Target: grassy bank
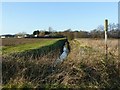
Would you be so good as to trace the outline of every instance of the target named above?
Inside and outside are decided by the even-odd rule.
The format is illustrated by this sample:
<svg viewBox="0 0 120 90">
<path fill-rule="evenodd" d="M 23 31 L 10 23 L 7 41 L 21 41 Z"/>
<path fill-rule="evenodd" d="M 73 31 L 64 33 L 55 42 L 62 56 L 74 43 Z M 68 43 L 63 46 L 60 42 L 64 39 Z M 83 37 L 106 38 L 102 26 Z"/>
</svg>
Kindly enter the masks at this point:
<svg viewBox="0 0 120 90">
<path fill-rule="evenodd" d="M 20 42 L 18 38 L 17 40 L 15 39 L 9 39 L 12 41 L 7 42 L 6 38 L 4 41 L 3 39 L 3 44 L 2 53 L 3 55 L 8 54 L 14 53 L 23 52 L 27 50 L 37 49 L 43 47 L 43 46 L 47 46 L 53 44 L 60 39 L 50 39 L 52 40 L 46 39 L 20 39 Z"/>
<path fill-rule="evenodd" d="M 60 54 L 60 49 L 57 48 L 44 55 L 33 59 L 29 58 L 27 59 L 29 60 L 24 59 L 23 61 L 21 60 L 8 59 L 3 60 L 3 83 L 4 87 L 21 88 L 27 88 L 25 87 L 32 88 L 79 88 L 87 90 L 96 88 L 97 90 L 102 89 L 120 89 L 120 70 L 119 65 L 120 67 L 120 62 L 118 56 L 118 40 L 114 39 L 115 40 L 112 39 L 108 40 L 108 59 L 105 58 L 104 44 L 104 40 L 102 39 L 99 40 L 95 39 L 76 39 L 69 42 L 70 46 L 70 52 L 66 60 L 56 66 L 53 72 L 53 64 Z M 59 44 L 54 44 L 58 46 L 55 47 L 59 46 Z"/>
<path fill-rule="evenodd" d="M 28 48 L 27 50 L 23 48 L 25 50 L 19 52 L 19 49 L 18 50 L 17 48 L 18 52 L 11 54 L 12 53 L 7 53 L 7 55 L 3 55 L 2 60 L 2 69 L 3 79 L 2 77 L 3 82 L 3 86 L 6 88 L 13 88 L 32 87 L 36 87 L 40 81 L 46 77 L 52 72 L 52 68 L 54 61 L 58 58 L 61 53 L 61 50 L 65 42 L 65 39 L 58 39 L 54 40 L 47 40 L 43 41 L 46 43 L 41 42 L 41 43 L 36 42 L 38 43 L 35 44 L 40 44 L 36 47 L 38 48 L 32 49 Z M 14 46 L 20 48 L 19 47 L 23 46 L 25 47 L 27 45 L 23 44 L 25 45 L 20 45 Z M 30 45 L 32 47 L 34 47 L 34 44 L 27 44 Z M 39 45 L 39 49 L 38 47 Z M 40 45 L 41 44 L 43 45 Z"/>
<path fill-rule="evenodd" d="M 119 69 L 120 62 L 118 56 L 118 40 L 108 40 L 108 58 L 106 61 L 105 55 L 104 44 L 104 40 L 86 39 L 77 39 L 70 42 L 71 50 L 71 51 L 68 56 L 67 60 L 65 60 L 62 64 L 57 66 L 56 69 L 56 71 L 54 73 L 54 81 L 51 81 L 54 83 L 55 80 L 57 83 L 56 87 L 59 87 L 59 84 L 61 84 L 67 87 L 72 88 L 83 88 L 88 90 L 91 89 L 104 89 L 102 88 L 109 89 L 120 89 L 120 67 Z"/>
</svg>

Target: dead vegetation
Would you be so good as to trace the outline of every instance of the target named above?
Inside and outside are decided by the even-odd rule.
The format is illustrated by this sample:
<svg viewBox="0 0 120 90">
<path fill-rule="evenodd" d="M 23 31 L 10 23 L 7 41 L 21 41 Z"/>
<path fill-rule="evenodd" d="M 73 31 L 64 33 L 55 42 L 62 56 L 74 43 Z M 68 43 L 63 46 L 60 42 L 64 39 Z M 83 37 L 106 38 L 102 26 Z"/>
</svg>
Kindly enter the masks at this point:
<svg viewBox="0 0 120 90">
<path fill-rule="evenodd" d="M 107 60 L 105 59 L 104 48 L 104 40 L 81 39 L 80 39 L 76 39 L 78 40 L 74 40 L 70 41 L 71 51 L 68 56 L 66 60 L 60 64 L 59 63 L 56 67 L 52 67 L 55 60 L 59 57 L 60 53 L 60 49 L 55 49 L 55 51 L 52 51 L 45 55 L 36 59 L 32 59 L 28 58 L 29 59 L 25 61 L 21 59 L 17 60 L 9 59 L 3 59 L 3 68 L 2 66 L 3 74 L 3 87 L 6 88 L 50 88 L 82 88 L 87 89 L 91 88 L 92 89 L 94 88 L 99 89 L 103 88 L 116 89 L 120 89 L 120 67 L 119 69 L 120 64 L 118 56 L 118 41 L 116 40 L 112 40 L 108 41 L 108 45 L 109 51 Z"/>
</svg>

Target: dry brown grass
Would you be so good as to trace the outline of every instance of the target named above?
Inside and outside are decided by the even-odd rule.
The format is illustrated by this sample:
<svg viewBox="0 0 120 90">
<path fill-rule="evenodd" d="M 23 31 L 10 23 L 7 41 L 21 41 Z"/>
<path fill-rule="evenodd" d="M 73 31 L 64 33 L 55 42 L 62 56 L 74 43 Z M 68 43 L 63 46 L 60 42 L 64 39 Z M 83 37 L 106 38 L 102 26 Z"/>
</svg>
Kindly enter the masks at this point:
<svg viewBox="0 0 120 90">
<path fill-rule="evenodd" d="M 108 58 L 106 61 L 105 55 L 104 44 L 104 40 L 85 39 L 78 39 L 73 41 L 70 44 L 71 48 L 71 52 L 70 52 L 68 57 L 66 61 L 64 61 L 61 67 L 63 68 L 62 72 L 63 70 L 64 80 L 60 83 L 62 83 L 72 88 L 92 88 L 119 88 L 120 90 L 120 67 L 119 69 L 120 62 L 118 56 L 118 40 L 114 39 L 112 39 L 108 40 Z"/>
<path fill-rule="evenodd" d="M 3 71 L 3 84 L 7 87 L 24 87 L 47 88 L 77 88 L 92 89 L 96 88 L 99 90 L 100 88 L 119 89 L 120 89 L 120 67 L 119 69 L 120 64 L 118 56 L 118 40 L 114 39 L 112 39 L 108 40 L 108 50 L 109 50 L 108 54 L 108 58 L 106 61 L 105 57 L 104 44 L 104 40 L 83 39 L 75 39 L 77 40 L 70 41 L 71 51 L 68 56 L 66 60 L 60 64 L 59 64 L 54 68 L 53 69 L 53 64 L 60 54 L 60 50 L 59 49 L 49 53 L 46 55 L 33 60 L 33 59 L 24 61 L 24 59 L 21 63 L 21 60 L 13 61 L 15 60 L 3 60 L 3 65 L 4 65 L 3 69 L 6 71 Z"/>
<path fill-rule="evenodd" d="M 53 39 L 45 38 L 47 39 L 34 38 L 6 38 L 4 39 L 0 39 L 2 40 L 2 44 L 0 45 L 5 46 L 14 46 L 23 44 L 27 44 L 39 42 L 49 40 L 55 40 Z"/>
<path fill-rule="evenodd" d="M 37 49 L 31 50 L 24 52 L 16 53 L 7 55 L 7 56 L 2 55 L 2 69 L 3 79 L 2 77 L 3 83 L 3 87 L 10 88 L 10 87 L 15 88 L 19 88 L 26 87 L 30 88 L 31 87 L 38 87 L 39 84 L 44 84 L 44 79 L 52 73 L 53 68 L 53 64 L 55 61 L 59 56 L 61 52 L 62 47 L 65 41 L 63 40 L 57 40 L 56 43 L 48 45 L 48 46 L 41 47 Z"/>
<path fill-rule="evenodd" d="M 53 68 L 53 64 L 56 59 L 57 59 L 60 54 L 60 49 L 56 50 L 53 51 L 49 52 L 47 52 L 49 53 L 41 57 L 34 59 L 28 58 L 28 60 L 22 60 L 24 59 L 19 57 L 19 61 L 18 58 L 3 58 L 2 62 L 3 68 L 2 66 L 3 74 L 3 85 L 5 85 L 5 87 L 10 88 L 10 87 L 15 88 L 20 88 L 24 87 L 24 83 L 26 88 L 27 86 L 28 88 L 33 87 L 31 88 L 36 87 L 40 84 L 44 84 L 45 77 L 46 79 L 52 72 Z"/>
<path fill-rule="evenodd" d="M 50 78 L 52 78 L 52 83 L 57 83 L 58 85 L 58 86 L 62 84 L 64 87 L 75 88 L 82 88 L 87 89 L 89 90 L 90 88 L 94 89 L 95 88 L 99 89 L 102 88 L 116 89 L 120 89 L 120 69 L 119 67 L 120 63 L 118 57 L 118 40 L 113 40 L 115 39 L 108 40 L 108 46 L 109 50 L 108 54 L 108 58 L 106 61 L 104 50 L 104 40 L 100 40 L 84 39 L 78 39 L 70 42 L 71 50 L 71 51 L 68 56 L 67 60 L 66 60 L 61 64 L 58 65 Z"/>
</svg>

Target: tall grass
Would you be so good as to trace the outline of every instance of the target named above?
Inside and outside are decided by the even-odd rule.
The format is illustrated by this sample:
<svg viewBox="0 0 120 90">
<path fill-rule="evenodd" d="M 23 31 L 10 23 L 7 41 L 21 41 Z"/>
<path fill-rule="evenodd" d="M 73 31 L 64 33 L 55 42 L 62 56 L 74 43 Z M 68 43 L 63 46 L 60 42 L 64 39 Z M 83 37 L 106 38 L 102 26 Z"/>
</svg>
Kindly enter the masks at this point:
<svg viewBox="0 0 120 90">
<path fill-rule="evenodd" d="M 120 63 L 118 57 L 118 51 L 117 53 L 118 48 L 116 48 L 116 44 L 117 46 L 118 44 L 117 40 L 111 40 L 107 43 L 110 45 L 113 44 L 111 45 L 113 46 L 108 48 L 113 48 L 109 50 L 108 59 L 106 60 L 103 46 L 104 44 L 104 40 L 95 40 L 87 39 L 83 39 L 81 40 L 74 40 L 70 42 L 71 50 L 71 51 L 68 56 L 67 60 L 66 60 L 61 64 L 57 65 L 52 75 L 47 78 L 46 82 L 48 87 L 57 88 L 61 87 L 68 88 L 74 88 L 87 89 L 87 90 L 91 89 L 95 89 L 95 88 L 99 90 L 100 89 L 120 89 L 120 73 L 119 75 L 120 69 L 119 67 Z M 96 43 L 96 47 L 93 46 L 93 42 Z M 110 42 L 115 42 L 113 43 L 108 43 Z M 115 51 L 117 52 L 114 52 Z M 48 81 L 50 82 L 47 82 Z"/>
<path fill-rule="evenodd" d="M 67 60 L 62 63 L 60 68 L 60 66 L 57 67 L 59 71 L 62 71 L 58 73 L 56 73 L 56 76 L 59 75 L 61 76 L 60 83 L 61 83 L 69 87 L 70 88 L 83 88 L 88 89 L 92 88 L 92 89 L 96 88 L 99 89 L 103 88 L 116 89 L 120 89 L 120 67 L 119 69 L 120 62 L 118 56 L 118 41 L 116 40 L 109 40 L 108 43 L 109 46 L 108 47 L 109 49 L 108 58 L 106 61 L 104 50 L 104 40 L 99 40 L 83 39 L 75 40 L 70 42 L 71 50 L 70 54 L 68 56 Z"/>
<path fill-rule="evenodd" d="M 60 48 L 55 48 L 54 51 L 51 51 L 47 54 L 45 54 L 36 58 L 31 58 L 25 59 L 19 58 L 19 60 L 14 58 L 10 58 L 8 59 L 4 58 L 3 61 L 3 86 L 7 88 L 9 87 L 16 88 L 66 88 L 78 88 L 87 90 L 92 89 L 99 89 L 97 90 L 104 89 L 120 89 L 120 67 L 119 69 L 120 63 L 118 55 L 118 41 L 116 40 L 112 40 L 112 39 L 108 41 L 108 50 L 109 50 L 108 54 L 108 58 L 107 61 L 105 57 L 104 44 L 104 40 L 83 39 L 76 39 L 69 42 L 71 51 L 68 56 L 66 60 L 59 64 L 54 68 L 53 69 L 53 64 L 55 60 L 59 57 L 60 53 Z"/>
<path fill-rule="evenodd" d="M 3 55 L 2 60 L 2 69 L 3 79 L 2 77 L 3 83 L 3 87 L 6 88 L 33 88 L 38 86 L 40 82 L 41 83 L 42 83 L 44 79 L 52 73 L 53 67 L 52 69 L 54 61 L 58 58 L 61 53 L 61 49 L 62 49 L 65 42 L 65 40 L 63 39 L 61 40 L 59 40 L 52 44 L 49 44 L 46 46 L 41 47 L 36 49 L 28 50 L 23 52 L 10 54 L 6 56 Z"/>
</svg>

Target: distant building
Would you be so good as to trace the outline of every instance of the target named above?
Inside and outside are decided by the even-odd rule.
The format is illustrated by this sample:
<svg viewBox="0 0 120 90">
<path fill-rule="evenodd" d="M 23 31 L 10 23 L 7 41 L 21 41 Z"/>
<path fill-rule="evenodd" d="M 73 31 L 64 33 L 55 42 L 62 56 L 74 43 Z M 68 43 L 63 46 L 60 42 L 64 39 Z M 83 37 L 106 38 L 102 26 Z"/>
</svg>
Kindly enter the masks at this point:
<svg viewBox="0 0 120 90">
<path fill-rule="evenodd" d="M 17 38 L 23 38 L 23 36 L 17 36 Z"/>
<path fill-rule="evenodd" d="M 32 38 L 33 36 L 34 35 L 26 34 L 25 33 L 24 38 Z"/>
<path fill-rule="evenodd" d="M 5 36 L 1 36 L 1 38 L 5 38 Z"/>
<path fill-rule="evenodd" d="M 34 35 L 34 37 L 38 37 L 38 35 Z"/>
<path fill-rule="evenodd" d="M 44 35 L 44 37 L 49 37 L 49 35 Z"/>
<path fill-rule="evenodd" d="M 12 35 L 8 34 L 6 35 L 1 35 L 0 38 L 12 38 L 16 36 L 14 35 Z"/>
<path fill-rule="evenodd" d="M 25 38 L 29 36 L 28 35 L 24 35 Z"/>
</svg>

